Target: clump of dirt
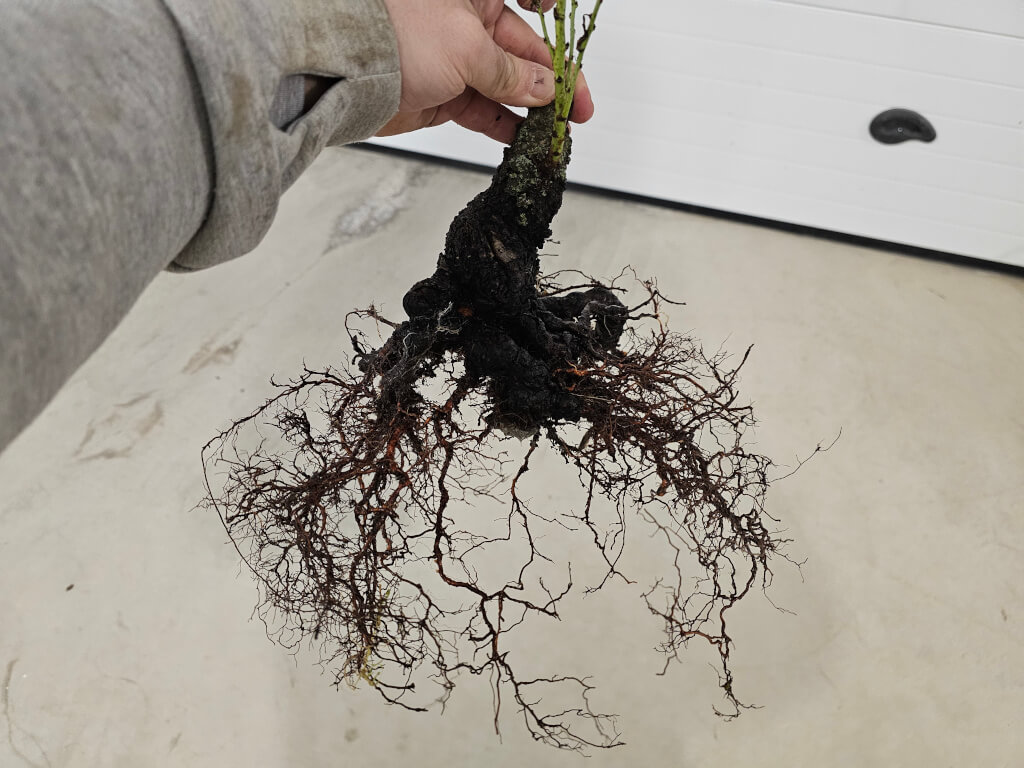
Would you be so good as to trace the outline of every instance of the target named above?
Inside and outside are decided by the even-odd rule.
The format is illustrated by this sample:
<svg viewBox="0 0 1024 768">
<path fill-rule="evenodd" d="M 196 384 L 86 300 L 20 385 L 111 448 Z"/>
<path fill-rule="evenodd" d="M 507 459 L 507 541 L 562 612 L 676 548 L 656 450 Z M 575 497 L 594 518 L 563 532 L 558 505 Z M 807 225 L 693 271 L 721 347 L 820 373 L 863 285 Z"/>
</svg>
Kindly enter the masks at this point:
<svg viewBox="0 0 1024 768">
<path fill-rule="evenodd" d="M 473 199 L 451 224 L 435 273 L 412 286 L 402 303 L 409 317 L 382 349 L 362 358 L 361 370 L 377 372 L 385 379 L 382 408 L 415 401 L 415 384 L 445 354 L 456 350 L 464 357 L 468 386 L 486 385 L 492 408 L 487 421 L 513 434 L 526 435 L 553 420 L 578 421 L 583 411 L 581 396 L 573 392 L 570 368 L 594 363 L 614 349 L 624 328 L 627 310 L 614 292 L 598 284 L 565 295 L 540 292 L 538 252 L 551 234 L 549 225 L 562 204 L 569 150 L 567 146 L 561 164 L 553 164 L 548 150 L 554 107 L 533 111 L 507 151 L 490 187 Z"/>
</svg>

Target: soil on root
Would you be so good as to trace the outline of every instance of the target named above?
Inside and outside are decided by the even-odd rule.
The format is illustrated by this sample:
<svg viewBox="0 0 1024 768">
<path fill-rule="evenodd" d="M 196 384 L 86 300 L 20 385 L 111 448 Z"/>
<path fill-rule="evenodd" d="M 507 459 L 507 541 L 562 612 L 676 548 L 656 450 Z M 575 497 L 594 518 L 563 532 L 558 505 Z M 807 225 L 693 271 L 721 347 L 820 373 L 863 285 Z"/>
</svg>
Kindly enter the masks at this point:
<svg viewBox="0 0 1024 768">
<path fill-rule="evenodd" d="M 361 369 L 384 377 L 382 408 L 415 402 L 415 385 L 446 353 L 457 350 L 463 357 L 471 387 L 485 381 L 492 407 L 487 422 L 513 434 L 527 435 L 553 420 L 577 421 L 584 410 L 579 396 L 571 391 L 575 380 L 565 371 L 594 363 L 616 348 L 628 313 L 614 292 L 596 283 L 575 293 L 543 295 L 539 288 L 539 251 L 550 235 L 550 224 L 562 203 L 569 152 L 568 139 L 562 165 L 553 165 L 549 150 L 554 107 L 532 111 L 509 148 L 488 189 L 478 195 L 453 220 L 434 274 L 412 286 L 402 301 L 410 320 L 398 327 L 383 348 L 362 358 Z"/>
</svg>

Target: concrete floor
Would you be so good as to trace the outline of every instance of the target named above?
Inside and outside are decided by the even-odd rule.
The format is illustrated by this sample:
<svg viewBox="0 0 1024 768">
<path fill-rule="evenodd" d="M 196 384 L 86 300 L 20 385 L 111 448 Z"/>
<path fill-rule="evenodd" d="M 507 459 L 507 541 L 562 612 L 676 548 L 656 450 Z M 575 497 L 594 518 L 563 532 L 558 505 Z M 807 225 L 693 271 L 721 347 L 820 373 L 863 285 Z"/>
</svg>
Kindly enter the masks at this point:
<svg viewBox="0 0 1024 768">
<path fill-rule="evenodd" d="M 590 766 L 1017 766 L 1024 757 L 1024 567 L 1024 279 L 633 204 L 571 193 L 555 225 L 557 264 L 612 276 L 628 263 L 689 304 L 672 310 L 675 327 L 737 352 L 755 344 L 741 386 L 759 414 L 758 449 L 787 465 L 843 432 L 838 443 L 771 490 L 771 510 L 784 521 L 803 572 L 781 566 L 770 598 L 794 614 L 779 613 L 759 594 L 734 616 L 736 690 L 762 708 L 725 723 L 711 712 L 720 701 L 709 651 L 696 645 L 665 677 L 657 677 L 659 628 L 627 586 L 572 610 L 583 619 L 543 630 L 554 660 L 581 643 L 590 653 L 578 662 L 595 677 L 597 706 L 618 712 L 627 747 L 593 756 Z M 0 459 L 0 765 L 60 768 L 418 766 L 576 766 L 580 758 L 534 744 L 511 713 L 500 740 L 493 735 L 487 682 L 470 678 L 457 689 L 446 712 L 417 715 L 386 707 L 371 690 L 333 690 L 308 657 L 294 659 L 269 642 L 251 614 L 256 595 L 215 517 L 194 507 L 203 494 L 199 449 L 217 430 L 262 401 L 271 374 L 288 375 L 307 363 L 338 363 L 347 353 L 340 325 L 345 311 L 372 302 L 396 315 L 405 286 L 431 271 L 449 219 L 485 182 L 483 175 L 348 148 L 327 153 L 285 198 L 276 226 L 258 251 L 235 263 L 191 276 L 161 276 L 106 345 L 83 367 L 43 416 Z M 638 534 L 630 544 L 641 557 L 649 543 Z"/>
</svg>

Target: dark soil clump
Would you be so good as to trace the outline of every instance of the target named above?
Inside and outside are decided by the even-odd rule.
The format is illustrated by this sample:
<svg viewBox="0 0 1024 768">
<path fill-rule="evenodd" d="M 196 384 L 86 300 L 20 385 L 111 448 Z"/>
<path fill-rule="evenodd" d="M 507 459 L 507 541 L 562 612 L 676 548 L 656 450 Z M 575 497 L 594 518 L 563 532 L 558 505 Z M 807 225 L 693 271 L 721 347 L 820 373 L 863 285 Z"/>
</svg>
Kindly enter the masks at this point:
<svg viewBox="0 0 1024 768">
<path fill-rule="evenodd" d="M 580 398 L 569 389 L 575 382 L 564 373 L 571 367 L 588 366 L 615 348 L 625 325 L 627 309 L 611 290 L 597 286 L 565 295 L 542 295 L 538 286 L 540 267 L 538 253 L 550 235 L 550 223 L 561 206 L 565 183 L 565 165 L 553 165 L 547 147 L 555 111 L 552 107 L 532 112 L 507 151 L 490 187 L 473 199 L 451 224 L 435 273 L 411 287 L 402 301 L 410 320 L 400 326 L 381 350 L 363 359 L 361 369 L 378 371 L 388 382 L 384 389 L 388 406 L 414 402 L 413 383 L 447 352 L 461 350 L 471 386 L 486 380 L 493 410 L 486 418 L 491 424 L 514 434 L 529 434 L 550 420 L 578 421 L 583 410 Z M 568 145 L 563 160 L 568 163 Z"/>
</svg>

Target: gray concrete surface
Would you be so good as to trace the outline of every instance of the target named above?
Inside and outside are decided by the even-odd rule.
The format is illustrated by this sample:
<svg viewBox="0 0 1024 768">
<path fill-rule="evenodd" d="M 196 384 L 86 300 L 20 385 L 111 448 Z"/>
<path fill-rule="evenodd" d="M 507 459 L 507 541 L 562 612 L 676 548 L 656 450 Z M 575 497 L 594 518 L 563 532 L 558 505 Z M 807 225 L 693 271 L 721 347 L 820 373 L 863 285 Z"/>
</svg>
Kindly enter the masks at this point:
<svg viewBox="0 0 1024 768">
<path fill-rule="evenodd" d="M 793 614 L 779 612 L 758 595 L 736 614 L 735 670 L 739 694 L 763 707 L 724 723 L 711 710 L 720 700 L 709 651 L 696 645 L 665 677 L 657 677 L 659 628 L 628 586 L 572 604 L 567 620 L 536 637 L 557 664 L 571 658 L 570 646 L 587 649 L 572 660 L 595 676 L 597 706 L 618 712 L 627 747 L 593 756 L 590 766 L 1010 766 L 1024 757 L 1024 599 L 1021 592 L 1024 517 L 1024 279 L 574 193 L 556 222 L 556 264 L 610 276 L 628 263 L 689 304 L 672 312 L 674 326 L 738 353 L 755 344 L 741 386 L 759 414 L 758 449 L 790 465 L 842 431 L 839 443 L 771 490 L 771 508 L 783 521 L 804 570 L 780 567 L 771 598 Z M 0 766 L 64 768 L 418 766 L 576 766 L 581 760 L 532 743 L 511 711 L 495 737 L 487 682 L 470 678 L 457 689 L 446 712 L 415 715 L 385 706 L 371 690 L 332 689 L 308 656 L 294 659 L 269 642 L 251 614 L 256 595 L 215 517 L 195 507 L 203 492 L 199 452 L 206 439 L 269 393 L 268 379 L 310 363 L 338 362 L 347 352 L 340 326 L 345 311 L 373 302 L 397 314 L 405 286 L 431 271 L 449 219 L 486 181 L 480 174 L 350 149 L 328 152 L 285 199 L 276 225 L 256 254 L 193 276 L 161 276 L 106 345 L 84 366 L 41 418 L 0 459 Z M 640 558 L 650 543 L 639 534 L 629 544 Z M 537 488 L 557 503 L 561 484 Z"/>
</svg>

